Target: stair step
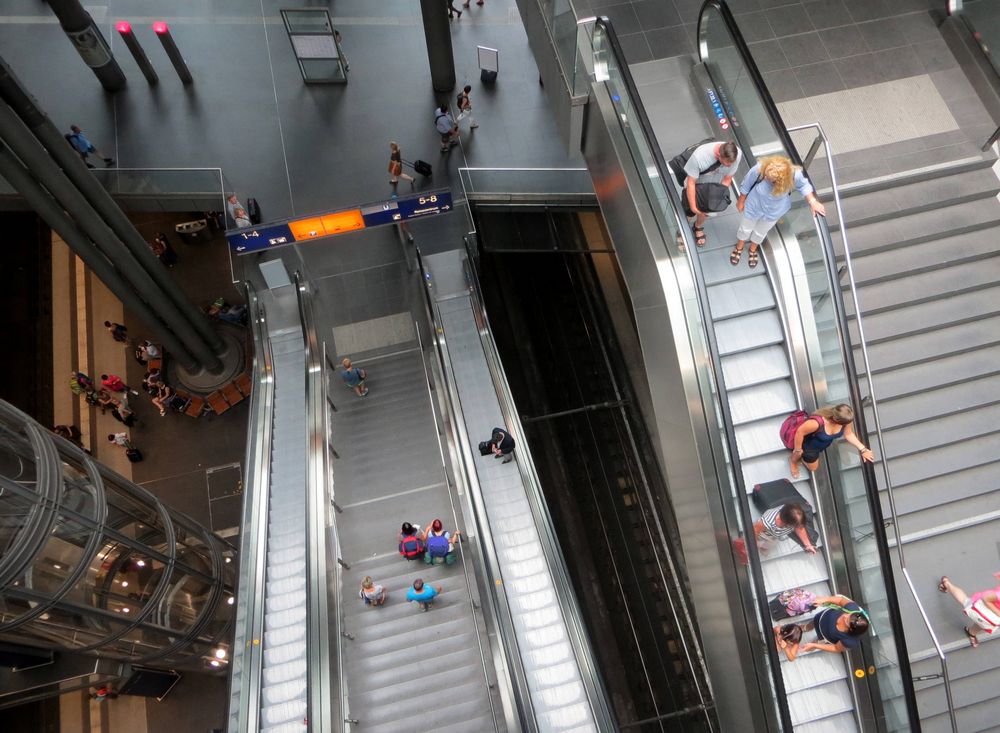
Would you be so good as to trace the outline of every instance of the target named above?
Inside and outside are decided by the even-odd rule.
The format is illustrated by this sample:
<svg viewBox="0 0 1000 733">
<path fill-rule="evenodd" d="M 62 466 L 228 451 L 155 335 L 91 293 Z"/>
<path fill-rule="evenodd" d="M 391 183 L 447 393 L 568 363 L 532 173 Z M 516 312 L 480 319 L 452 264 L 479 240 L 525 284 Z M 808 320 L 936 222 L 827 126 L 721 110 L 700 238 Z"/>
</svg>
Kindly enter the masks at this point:
<svg viewBox="0 0 1000 733">
<path fill-rule="evenodd" d="M 859 287 L 880 282 L 893 281 L 916 274 L 962 263 L 997 258 L 996 243 L 1000 233 L 1000 226 L 995 226 L 958 236 L 948 236 L 926 242 L 911 245 L 903 249 L 894 249 L 887 251 L 873 251 L 854 259 L 853 263 L 856 283 Z M 1000 271 L 1000 262 L 994 262 L 993 267 Z"/>
<path fill-rule="evenodd" d="M 929 360 L 934 361 L 951 354 L 959 354 L 966 356 L 968 352 L 982 348 L 1000 345 L 1000 315 L 990 315 L 953 326 L 946 326 L 873 344 L 868 346 L 868 355 L 877 376 L 881 372 L 887 372 L 899 367 L 919 364 Z M 854 355 L 862 375 L 864 371 L 859 346 L 854 348 Z"/>
<path fill-rule="evenodd" d="M 989 260 L 960 263 L 952 266 L 944 266 L 930 271 L 912 275 L 904 279 L 863 286 L 858 289 L 860 303 L 865 314 L 873 314 L 910 304 L 946 298 L 952 294 L 992 286 L 1000 275 L 1000 268 L 991 265 Z M 995 263 L 1000 265 L 1000 258 L 996 258 Z"/>
<path fill-rule="evenodd" d="M 875 314 L 865 311 L 863 317 L 865 332 L 869 345 L 904 335 L 911 335 L 947 325 L 958 325 L 976 320 L 987 315 L 991 316 L 1000 312 L 1000 286 L 992 286 L 950 295 L 946 298 L 910 304 L 904 303 L 892 309 Z M 856 325 L 852 316 L 850 320 L 851 341 L 858 343 Z M 864 300 L 861 307 L 866 308 Z"/>
</svg>

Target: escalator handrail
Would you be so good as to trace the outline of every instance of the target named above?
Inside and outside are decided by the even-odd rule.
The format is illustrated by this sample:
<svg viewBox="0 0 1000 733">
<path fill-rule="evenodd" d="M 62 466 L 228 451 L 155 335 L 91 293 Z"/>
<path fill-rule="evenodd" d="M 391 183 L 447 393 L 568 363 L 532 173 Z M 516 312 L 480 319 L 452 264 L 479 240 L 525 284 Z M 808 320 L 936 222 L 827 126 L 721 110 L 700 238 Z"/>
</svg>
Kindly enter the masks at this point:
<svg viewBox="0 0 1000 733">
<path fill-rule="evenodd" d="M 539 538 L 553 582 L 560 608 L 581 677 L 598 730 L 605 731 L 617 730 L 615 717 L 610 707 L 608 694 L 596 655 L 587 633 L 579 603 L 541 486 L 519 414 L 514 408 L 515 402 L 501 362 L 484 302 L 479 291 L 479 278 L 470 241 L 466 238 L 466 259 L 469 269 L 469 293 L 479 328 L 480 340 L 507 429 L 519 439 L 517 451 L 521 457 L 515 462 L 534 517 Z"/>
<path fill-rule="evenodd" d="M 475 466 L 469 463 L 468 457 L 473 455 L 473 443 L 468 436 L 460 396 L 453 381 L 449 379 L 447 366 L 450 358 L 445 340 L 435 336 L 434 343 L 442 370 L 443 391 L 451 413 L 455 417 L 454 426 L 460 465 L 455 466 L 455 471 L 461 475 L 469 492 L 470 504 L 475 515 L 472 519 L 477 529 L 476 536 L 487 576 L 496 582 L 490 583 L 488 596 L 494 616 L 499 626 L 499 637 L 504 649 L 505 660 L 511 672 L 512 690 L 517 705 L 520 728 L 527 733 L 535 733 L 537 728 L 530 690 L 524 670 L 505 586 L 500 582 L 503 578 L 481 488 Z M 425 311 L 433 333 L 437 335 L 441 321 L 438 309 L 429 291 L 430 275 L 424 264 L 420 248 L 416 247 L 415 253 L 424 297 Z"/>
<path fill-rule="evenodd" d="M 230 670 L 240 663 L 240 687 L 233 690 L 231 681 L 228 724 L 230 733 L 240 733 L 259 729 L 260 689 L 263 647 L 253 641 L 263 639 L 264 605 L 263 591 L 266 578 L 267 522 L 269 495 L 274 385 L 272 352 L 268 336 L 265 310 L 250 282 L 245 282 L 251 333 L 254 345 L 253 368 L 253 382 L 249 410 L 250 418 L 245 465 L 246 469 L 240 543 L 240 567 L 237 614 L 238 618 L 242 615 L 243 624 L 234 623 L 234 637 L 231 649 Z"/>
<path fill-rule="evenodd" d="M 306 484 L 306 543 L 308 724 L 308 731 L 345 730 L 344 714 L 333 717 L 333 699 L 342 699 L 332 694 L 331 683 L 342 686 L 342 675 L 338 674 L 335 680 L 331 680 L 329 654 L 334 651 L 338 669 L 342 668 L 339 638 L 332 649 L 328 616 L 328 595 L 326 537 L 328 455 L 325 416 L 326 403 L 324 391 L 325 377 L 324 355 L 319 345 L 316 331 L 311 290 L 306 279 L 297 270 L 293 275 L 299 309 L 305 356 Z M 339 584 L 334 584 L 335 620 L 339 619 Z"/>
<path fill-rule="evenodd" d="M 683 208 L 679 195 L 671 182 L 671 171 L 661 150 L 621 47 L 610 21 L 607 17 L 593 18 L 595 25 L 603 29 L 610 46 L 646 142 L 654 158 L 657 172 L 670 203 L 675 225 L 683 238 L 690 263 L 697 296 L 698 307 L 702 314 L 702 322 L 706 324 L 705 335 L 710 353 L 709 362 L 722 418 L 721 430 L 729 456 L 742 524 L 745 529 L 745 544 L 750 559 L 749 574 L 755 588 L 757 618 L 746 622 L 748 626 L 752 623 L 758 627 L 764 639 L 770 670 L 770 679 L 775 695 L 774 703 L 784 729 L 791 730 L 792 725 L 777 647 L 771 641 L 770 613 L 764 580 L 753 530 L 753 522 L 741 464 L 716 336 L 709 324 L 708 316 L 711 312 L 703 273 L 699 257 L 693 254 L 697 251 L 690 226 L 680 214 Z M 727 485 L 727 481 L 720 476 L 720 485 Z"/>
<path fill-rule="evenodd" d="M 714 10 L 722 20 L 756 91 L 771 125 L 794 164 L 804 168 L 802 159 L 798 151 L 728 6 L 723 0 L 705 0 L 699 15 L 697 37 L 703 39 L 703 27 L 709 10 Z M 831 299 L 836 314 L 842 359 L 845 369 L 851 400 L 858 407 L 855 411 L 856 434 L 868 436 L 858 376 L 854 361 L 846 314 L 836 269 L 836 257 L 826 217 L 813 215 L 824 251 L 824 263 L 831 288 Z M 911 722 L 917 725 L 920 718 L 917 706 L 911 671 L 907 663 L 908 655 L 905 642 L 904 629 L 894 582 L 886 582 L 885 586 L 900 670 L 903 681 L 903 692 Z M 884 577 L 891 581 L 891 561 L 877 482 L 873 466 L 862 461 L 861 466 L 869 509 L 872 517 L 873 533 Z M 829 147 L 827 142 L 828 163 L 832 177 L 831 182 L 836 199 L 842 234 L 845 226 L 840 205 Z M 857 296 L 853 276 L 851 284 L 856 310 L 856 320 L 861 334 L 861 311 L 857 307 Z M 699 55 L 704 62 L 704 48 L 699 41 Z M 883 450 L 882 457 L 883 464 L 888 460 Z M 882 450 L 881 431 L 877 436 Z"/>
</svg>

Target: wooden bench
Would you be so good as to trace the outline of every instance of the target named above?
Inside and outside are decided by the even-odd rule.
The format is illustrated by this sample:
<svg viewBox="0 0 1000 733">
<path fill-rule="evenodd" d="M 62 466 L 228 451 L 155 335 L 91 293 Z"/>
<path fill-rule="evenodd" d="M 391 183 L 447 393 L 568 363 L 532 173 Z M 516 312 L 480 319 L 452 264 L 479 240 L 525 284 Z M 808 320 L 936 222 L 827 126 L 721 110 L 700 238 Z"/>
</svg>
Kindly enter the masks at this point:
<svg viewBox="0 0 1000 733">
<path fill-rule="evenodd" d="M 247 373 L 242 373 L 235 379 L 234 384 L 245 397 L 250 397 L 252 390 L 252 382 L 250 377 Z"/>
<path fill-rule="evenodd" d="M 187 402 L 181 412 L 193 418 L 198 418 L 204 410 L 205 404 L 205 400 L 198 396 L 191 394 L 179 389 L 175 391 L 175 396 L 179 397 Z"/>
<path fill-rule="evenodd" d="M 218 416 L 229 410 L 231 405 L 225 398 L 222 392 L 217 390 L 206 397 L 206 401 L 209 406 Z"/>
<path fill-rule="evenodd" d="M 245 395 L 240 392 L 235 383 L 230 383 L 221 388 L 221 393 L 230 406 L 233 406 L 245 399 Z"/>
</svg>

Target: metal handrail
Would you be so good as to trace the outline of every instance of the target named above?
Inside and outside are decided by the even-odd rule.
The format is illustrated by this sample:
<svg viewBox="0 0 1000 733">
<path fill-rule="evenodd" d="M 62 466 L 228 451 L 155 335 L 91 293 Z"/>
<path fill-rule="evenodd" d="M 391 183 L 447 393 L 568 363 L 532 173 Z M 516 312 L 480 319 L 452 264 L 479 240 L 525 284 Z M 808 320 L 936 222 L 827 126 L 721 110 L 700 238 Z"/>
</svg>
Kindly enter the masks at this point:
<svg viewBox="0 0 1000 733">
<path fill-rule="evenodd" d="M 717 401 L 715 405 L 722 416 L 720 431 L 729 458 L 739 514 L 739 520 L 744 530 L 746 547 L 750 560 L 748 572 L 755 597 L 756 624 L 765 641 L 770 641 L 770 614 L 760 560 L 755 542 L 751 540 L 753 533 L 753 523 L 735 436 L 727 391 L 722 370 L 720 354 L 713 329 L 708 324 L 706 317 L 710 312 L 709 301 L 699 258 L 691 254 L 697 251 L 690 226 L 679 214 L 683 207 L 677 191 L 670 183 L 672 176 L 665 157 L 660 148 L 651 123 L 641 102 L 638 90 L 610 20 L 604 17 L 582 19 L 580 23 L 593 22 L 604 30 L 632 105 L 638 126 L 653 157 L 659 178 L 669 201 L 675 227 L 683 239 L 686 248 L 697 295 L 697 305 L 706 326 L 704 330 L 710 357 L 708 364 Z M 787 730 L 792 730 L 791 714 L 788 707 L 776 644 L 764 643 L 769 664 L 769 676 L 774 694 L 774 702 L 783 727 Z M 720 484 L 727 485 L 727 469 L 716 461 Z M 651 211 L 660 210 L 651 201 Z M 665 240 L 671 236 L 669 231 L 664 231 Z M 713 401 L 709 394 L 705 399 Z"/>
<path fill-rule="evenodd" d="M 616 720 L 609 705 L 609 698 L 583 618 L 547 504 L 518 412 L 512 407 L 515 402 L 501 362 L 484 303 L 478 288 L 479 280 L 469 242 L 465 240 L 468 267 L 470 271 L 469 294 L 477 320 L 481 344 L 497 395 L 501 412 L 508 430 L 520 436 L 518 451 L 523 458 L 516 463 L 534 518 L 541 545 L 552 577 L 556 594 L 585 689 L 599 731 L 612 731 L 617 729 Z"/>
<path fill-rule="evenodd" d="M 911 581 L 907 570 L 888 457 L 881 427 L 878 403 L 866 339 L 864 333 L 864 326 L 841 199 L 838 189 L 836 173 L 833 165 L 831 145 L 820 123 L 816 122 L 786 128 L 789 133 L 810 129 L 817 130 L 817 137 L 824 150 L 844 254 L 844 262 L 854 311 L 860 349 L 864 366 L 870 407 L 872 412 L 874 434 L 881 458 L 880 462 L 893 530 L 896 537 L 895 547 L 900 567 L 919 613 L 934 646 L 942 668 L 942 675 L 952 729 L 957 733 L 958 727 L 946 656 L 917 593 Z M 836 255 L 832 247 L 832 240 L 825 219 L 821 222 L 815 217 L 821 240 L 824 244 L 828 270 L 836 267 Z M 854 355 L 847 353 L 844 360 L 852 361 Z M 834 276 L 831 281 L 836 284 L 840 279 Z M 856 373 L 851 379 L 856 384 L 857 378 Z M 846 332 L 846 319 L 842 326 Z"/>
<path fill-rule="evenodd" d="M 420 331 L 419 325 L 415 323 L 415 330 L 423 368 L 424 380 L 432 415 L 435 425 L 438 425 L 438 410 L 434 403 L 433 392 L 430 379 L 429 368 L 424 351 L 424 343 Z M 447 474 L 447 467 L 440 430 L 435 430 L 435 434 L 441 465 L 449 491 L 449 498 L 454 513 L 454 502 L 451 492 L 451 483 Z M 469 604 L 474 616 L 478 610 L 474 601 L 473 580 L 470 576 L 473 572 L 469 563 L 463 561 L 463 573 L 466 583 L 466 588 L 469 595 Z M 488 660 L 481 633 L 476 633 L 476 640 L 485 680 L 489 680 Z M 500 716 L 497 710 L 493 695 L 489 695 L 489 702 L 495 730 L 502 730 Z M 465 555 L 460 542 L 458 548 L 464 559 Z M 444 428 L 444 421 L 442 416 L 441 428 Z M 507 685 L 509 688 L 509 677 L 507 677 Z M 476 625 L 478 631 L 479 625 L 477 620 Z M 487 634 L 490 627 L 487 623 Z"/>
<path fill-rule="evenodd" d="M 728 6 L 723 0 L 705 0 L 699 15 L 698 34 L 700 40 L 704 38 L 703 26 L 710 10 L 714 10 L 723 23 L 755 90 L 758 94 L 760 104 L 788 155 L 795 164 L 802 166 L 802 159 L 798 151 Z M 835 309 L 842 357 L 852 401 L 858 406 L 855 417 L 858 428 L 857 433 L 867 435 L 857 376 L 842 298 L 838 297 L 839 277 L 836 271 L 836 259 L 828 226 L 825 217 L 814 215 L 813 219 L 824 248 L 824 262 L 831 289 L 831 301 Z M 891 575 L 891 564 L 878 490 L 873 468 L 862 461 L 861 469 L 866 488 L 866 496 L 874 527 L 874 538 L 884 576 Z M 897 653 L 900 659 L 908 659 L 901 615 L 893 583 L 887 582 L 885 586 Z M 900 672 L 903 682 L 903 695 L 911 721 L 919 721 L 911 671 L 908 664 L 900 664 Z M 706 50 L 704 42 L 699 42 L 699 53 L 704 59 Z M 836 191 L 836 178 L 831 169 L 833 187 Z M 832 161 L 828 156 L 828 165 L 832 168 Z M 860 309 L 857 320 L 860 329 Z"/>
<path fill-rule="evenodd" d="M 305 279 L 297 271 L 293 274 L 300 316 L 305 355 L 306 481 L 306 546 L 308 693 L 308 731 L 345 730 L 344 715 L 333 717 L 329 657 L 331 649 L 327 614 L 328 610 L 327 559 L 325 535 L 327 508 L 328 445 L 325 420 L 326 402 L 324 393 L 325 373 L 325 356 L 320 348 L 316 332 L 311 291 Z M 338 587 L 333 590 L 335 603 L 339 591 Z M 337 640 L 337 652 L 342 647 Z"/>
<path fill-rule="evenodd" d="M 500 639 L 504 649 L 506 661 L 512 673 L 513 691 L 518 708 L 519 722 L 522 730 L 532 733 L 537 730 L 530 691 L 524 671 L 506 592 L 482 492 L 474 465 L 469 464 L 468 456 L 472 454 L 473 446 L 466 429 L 460 396 L 452 380 L 448 379 L 446 366 L 450 360 L 446 341 L 435 337 L 434 342 L 445 379 L 445 395 L 450 411 L 455 417 L 454 423 L 461 465 L 455 467 L 464 477 L 469 490 L 470 504 L 475 515 L 474 520 L 478 529 L 477 536 L 487 575 L 494 580 L 488 596 L 494 616 L 500 626 Z M 441 322 L 436 304 L 430 294 L 430 278 L 418 246 L 416 254 L 426 314 L 433 330 L 437 334 L 437 324 Z"/>
<path fill-rule="evenodd" d="M 267 335 L 266 312 L 252 285 L 245 283 L 254 349 L 253 367 L 254 385 L 250 399 L 250 426 L 246 456 L 243 517 L 241 524 L 240 579 L 238 590 L 237 620 L 234 626 L 234 638 L 231 650 L 231 670 L 240 665 L 239 687 L 232 685 L 235 675 L 231 676 L 228 733 L 242 733 L 259 729 L 260 702 L 259 697 L 263 648 L 259 643 L 263 635 L 264 600 L 261 592 L 264 586 L 266 566 L 267 518 L 269 500 L 270 466 L 274 384 L 271 348 Z"/>
</svg>

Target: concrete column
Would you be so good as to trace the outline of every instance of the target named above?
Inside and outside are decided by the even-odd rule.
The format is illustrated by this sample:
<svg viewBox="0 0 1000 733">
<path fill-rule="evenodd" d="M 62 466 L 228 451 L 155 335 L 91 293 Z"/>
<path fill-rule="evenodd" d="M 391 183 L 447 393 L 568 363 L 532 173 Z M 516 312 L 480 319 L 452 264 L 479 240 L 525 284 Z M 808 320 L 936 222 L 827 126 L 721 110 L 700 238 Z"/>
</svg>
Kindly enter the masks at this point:
<svg viewBox="0 0 1000 733">
<path fill-rule="evenodd" d="M 126 84 L 126 77 L 110 51 L 110 47 L 91 17 L 83 8 L 78 0 L 48 0 L 49 5 L 59 20 L 61 26 L 83 60 L 93 71 L 105 90 L 112 92 L 120 91 Z"/>
<path fill-rule="evenodd" d="M 104 255 L 81 233 L 59 205 L 48 195 L 6 147 L 0 143 L 0 174 L 17 190 L 23 195 L 28 203 L 86 264 L 144 324 L 159 341 L 183 364 L 197 364 L 195 358 L 161 321 L 145 302 L 139 298 Z"/>
<path fill-rule="evenodd" d="M 7 102 L 41 143 L 63 171 L 125 245 L 131 253 L 183 315 L 191 331 L 207 343 L 215 354 L 223 356 L 227 345 L 214 329 L 205 314 L 192 304 L 151 252 L 146 242 L 107 191 L 95 181 L 93 176 L 59 130 L 44 113 L 33 98 L 25 91 L 4 60 L 0 57 L 0 98 Z"/>
<path fill-rule="evenodd" d="M 448 10 L 447 0 L 420 0 L 422 17 L 433 89 L 438 93 L 450 92 L 455 88 L 456 76 L 449 20 L 447 16 Z"/>
</svg>

